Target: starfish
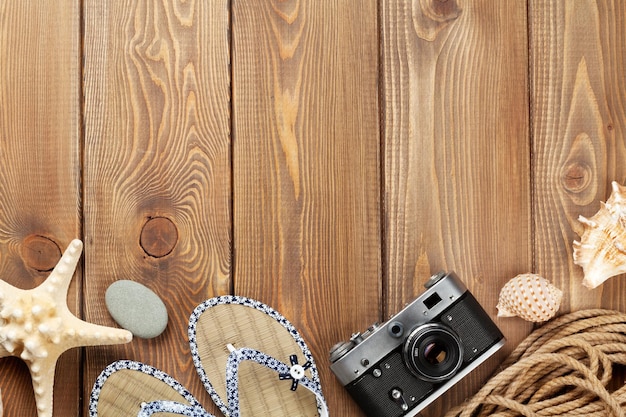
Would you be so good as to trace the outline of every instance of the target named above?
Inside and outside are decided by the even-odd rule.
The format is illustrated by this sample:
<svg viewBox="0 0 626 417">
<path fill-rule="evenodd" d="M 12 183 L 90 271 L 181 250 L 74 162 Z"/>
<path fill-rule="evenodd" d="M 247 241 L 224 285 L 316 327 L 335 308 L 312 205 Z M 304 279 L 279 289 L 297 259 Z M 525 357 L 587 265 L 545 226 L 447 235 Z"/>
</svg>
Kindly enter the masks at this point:
<svg viewBox="0 0 626 417">
<path fill-rule="evenodd" d="M 32 381 L 37 409 L 38 417 L 51 417 L 53 408 L 53 395 L 54 375 L 57 361 L 61 354 L 72 348 L 84 346 L 107 345 L 126 343 L 132 341 L 132 335 L 129 331 L 92 324 L 79 319 L 70 312 L 67 305 L 67 292 L 82 252 L 83 244 L 80 240 L 73 240 L 47 279 L 39 286 L 30 290 L 19 289 L 0 279 L 0 358 L 10 356 L 20 357 L 28 366 Z"/>
</svg>

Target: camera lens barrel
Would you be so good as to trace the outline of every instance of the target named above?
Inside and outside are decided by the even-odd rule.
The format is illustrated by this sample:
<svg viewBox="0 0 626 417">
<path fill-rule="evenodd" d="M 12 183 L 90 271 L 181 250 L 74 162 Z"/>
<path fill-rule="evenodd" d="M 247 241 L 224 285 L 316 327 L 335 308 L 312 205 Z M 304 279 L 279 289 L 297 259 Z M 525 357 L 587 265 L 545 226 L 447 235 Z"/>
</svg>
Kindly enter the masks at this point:
<svg viewBox="0 0 626 417">
<path fill-rule="evenodd" d="M 403 350 L 404 360 L 411 371 L 419 378 L 429 382 L 440 382 L 450 379 L 459 369 L 463 362 L 463 348 L 459 337 L 450 329 L 437 323 L 423 325 L 411 331 L 405 342 Z"/>
</svg>

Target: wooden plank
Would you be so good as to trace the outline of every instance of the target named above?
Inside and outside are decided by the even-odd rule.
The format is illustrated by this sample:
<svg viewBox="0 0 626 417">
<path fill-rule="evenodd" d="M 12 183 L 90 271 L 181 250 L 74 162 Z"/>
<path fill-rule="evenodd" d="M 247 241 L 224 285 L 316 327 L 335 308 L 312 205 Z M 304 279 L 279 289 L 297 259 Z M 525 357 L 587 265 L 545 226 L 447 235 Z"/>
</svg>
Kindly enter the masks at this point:
<svg viewBox="0 0 626 417">
<path fill-rule="evenodd" d="M 380 165 L 377 81 L 377 10 L 375 1 L 361 1 L 357 8 L 352 1 L 323 2 L 274 1 L 233 2 L 233 126 L 235 293 L 263 300 L 282 313 L 302 332 L 318 362 L 323 388 L 333 415 L 349 416 L 358 415 L 357 408 L 331 374 L 328 364 L 328 352 L 334 343 L 348 338 L 352 332 L 365 329 L 380 317 Z"/>
<path fill-rule="evenodd" d="M 0 278 L 19 288 L 34 288 L 46 278 L 71 240 L 80 237 L 80 50 L 79 2 L 75 0 L 62 0 L 53 2 L 0 2 Z M 27 368 L 19 359 L 0 359 L 0 388 L 2 392 L 5 417 L 36 416 L 33 389 Z M 77 415 L 79 411 L 80 381 L 79 350 L 73 350 L 63 355 L 57 364 L 54 415 Z M 80 291 L 83 272 L 79 269 L 70 287 L 68 305 L 75 314 L 80 314 Z"/>
<path fill-rule="evenodd" d="M 624 310 L 626 305 L 623 295 L 626 290 L 626 281 L 622 278 L 612 279 L 596 290 L 590 291 L 582 286 L 582 269 L 572 262 L 572 241 L 579 238 L 583 226 L 576 220 L 580 214 L 590 218 L 600 207 L 600 201 L 606 201 L 610 192 L 610 181 L 626 182 L 626 51 L 626 4 L 620 0 L 600 1 L 553 2 L 530 0 L 532 109 L 533 131 L 534 201 L 533 205 L 535 229 L 534 249 L 537 271 L 554 280 L 565 292 L 564 311 L 573 311 L 594 306 Z"/>
<path fill-rule="evenodd" d="M 384 223 L 386 294 L 387 313 L 396 312 L 423 291 L 423 285 L 430 275 L 440 270 L 455 271 L 490 315 L 495 318 L 499 290 L 507 280 L 532 268 L 531 245 L 530 188 L 526 5 L 525 1 L 492 2 L 488 0 L 402 2 L 389 0 L 381 2 L 384 140 Z M 424 416 L 442 416 L 446 409 L 461 402 L 479 388 L 500 361 L 530 330 L 530 326 L 518 319 L 497 319 L 497 323 L 509 341 L 507 347 L 425 411 Z"/>
<path fill-rule="evenodd" d="M 85 309 L 87 318 L 97 323 L 114 324 L 104 305 L 105 290 L 116 280 L 131 279 L 148 286 L 166 302 L 170 321 L 166 333 L 153 340 L 135 340 L 125 347 L 88 349 L 86 357 L 85 397 L 99 372 L 110 362 L 122 358 L 136 359 L 166 371 L 190 389 L 208 408 L 211 404 L 193 367 L 187 340 L 187 321 L 194 307 L 211 296 L 229 292 L 231 240 L 230 181 L 229 11 L 227 1 L 174 2 L 145 0 L 137 1 L 106 1 L 85 1 L 85 76 L 85 166 L 84 175 L 86 266 Z"/>
</svg>

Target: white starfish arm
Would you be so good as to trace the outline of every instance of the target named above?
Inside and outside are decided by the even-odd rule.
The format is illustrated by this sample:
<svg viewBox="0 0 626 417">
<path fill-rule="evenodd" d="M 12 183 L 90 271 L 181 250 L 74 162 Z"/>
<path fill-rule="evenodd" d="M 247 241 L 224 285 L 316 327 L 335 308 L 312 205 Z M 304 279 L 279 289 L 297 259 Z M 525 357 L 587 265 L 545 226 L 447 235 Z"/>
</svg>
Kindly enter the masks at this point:
<svg viewBox="0 0 626 417">
<path fill-rule="evenodd" d="M 52 417 L 54 374 L 57 359 L 64 352 L 72 348 L 81 346 L 104 345 L 127 343 L 132 340 L 132 334 L 126 330 L 101 326 L 86 322 L 73 315 L 67 306 L 67 291 L 82 253 L 83 245 L 80 240 L 73 240 L 48 278 L 38 287 L 31 290 L 22 290 L 0 280 L 0 358 L 7 356 L 17 356 L 25 361 L 30 370 L 36 401 L 38 417 Z"/>
<path fill-rule="evenodd" d="M 69 286 L 82 253 L 83 245 L 82 240 L 74 239 L 69 245 L 51 273 L 46 280 L 40 287 L 42 287 L 52 294 L 56 294 L 58 298 L 57 301 L 64 304 Z"/>
<path fill-rule="evenodd" d="M 49 358 L 53 360 L 47 362 L 45 367 L 38 372 L 34 372 L 31 366 L 31 375 L 36 404 L 38 415 L 38 417 L 52 417 L 53 409 L 53 393 L 54 379 L 56 364 L 56 358 Z"/>
<path fill-rule="evenodd" d="M 0 321 L 4 318 L 3 314 L 5 315 L 9 313 L 5 308 L 5 302 L 11 298 L 11 294 L 15 291 L 17 291 L 17 289 L 3 280 L 0 280 L 0 317 Z M 11 353 L 3 346 L 6 341 L 6 336 L 2 330 L 2 326 L 0 324 L 0 358 L 11 356 Z"/>
<path fill-rule="evenodd" d="M 6 350 L 2 344 L 0 344 L 0 358 L 7 357 L 12 355 Z M 0 416 L 1 417 L 1 414 Z"/>
<path fill-rule="evenodd" d="M 66 334 L 68 342 L 67 348 L 73 347 L 84 346 L 111 345 L 127 343 L 131 341 L 133 337 L 132 333 L 126 330 L 93 324 L 79 319 L 71 314 L 65 317 Z"/>
<path fill-rule="evenodd" d="M 1 280 L 0 281 L 0 303 L 4 297 L 7 293 L 11 293 L 10 292 L 14 287 L 5 281 Z"/>
</svg>

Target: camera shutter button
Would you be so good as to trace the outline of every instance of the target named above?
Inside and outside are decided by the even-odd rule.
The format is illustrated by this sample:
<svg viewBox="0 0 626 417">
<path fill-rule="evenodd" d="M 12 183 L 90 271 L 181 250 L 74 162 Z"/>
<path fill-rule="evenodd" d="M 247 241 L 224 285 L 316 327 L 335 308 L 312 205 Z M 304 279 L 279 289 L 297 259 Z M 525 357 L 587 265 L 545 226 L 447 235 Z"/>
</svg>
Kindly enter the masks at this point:
<svg viewBox="0 0 626 417">
<path fill-rule="evenodd" d="M 355 345 L 361 343 L 364 339 L 361 333 L 359 332 L 352 334 L 350 341 L 354 343 Z"/>
<path fill-rule="evenodd" d="M 432 287 L 448 275 L 446 271 L 441 271 L 431 276 L 429 280 L 424 284 L 425 288 L 428 289 Z"/>
</svg>

